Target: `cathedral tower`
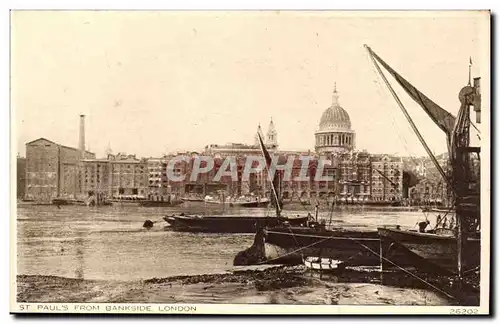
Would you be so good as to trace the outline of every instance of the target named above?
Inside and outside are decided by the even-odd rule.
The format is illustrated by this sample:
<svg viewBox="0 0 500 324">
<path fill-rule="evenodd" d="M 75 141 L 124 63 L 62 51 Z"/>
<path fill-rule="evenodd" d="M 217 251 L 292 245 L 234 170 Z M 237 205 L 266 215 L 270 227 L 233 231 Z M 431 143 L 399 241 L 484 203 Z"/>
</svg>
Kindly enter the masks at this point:
<svg viewBox="0 0 500 324">
<path fill-rule="evenodd" d="M 269 147 L 276 148 L 278 147 L 277 132 L 274 125 L 272 118 L 271 119 L 268 130 L 266 140 L 266 145 Z"/>
</svg>

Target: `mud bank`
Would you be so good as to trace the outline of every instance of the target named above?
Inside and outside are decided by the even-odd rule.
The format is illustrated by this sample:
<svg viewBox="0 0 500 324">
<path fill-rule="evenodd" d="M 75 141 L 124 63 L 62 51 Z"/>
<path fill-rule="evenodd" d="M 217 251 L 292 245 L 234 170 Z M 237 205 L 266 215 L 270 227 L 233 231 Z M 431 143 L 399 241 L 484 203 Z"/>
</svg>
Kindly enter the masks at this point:
<svg viewBox="0 0 500 324">
<path fill-rule="evenodd" d="M 346 273 L 340 276 L 328 277 L 319 276 L 296 267 L 274 267 L 263 270 L 236 270 L 229 273 L 191 276 L 180 276 L 164 278 L 155 278 L 139 281 L 109 281 L 74 279 L 60 277 L 31 275 L 21 275 L 17 277 L 17 302 L 43 302 L 142 303 L 237 303 L 302 304 L 320 304 L 411 305 L 449 305 L 451 301 L 439 294 L 422 288 L 409 288 L 381 285 L 376 278 L 380 275 L 372 273 Z"/>
</svg>

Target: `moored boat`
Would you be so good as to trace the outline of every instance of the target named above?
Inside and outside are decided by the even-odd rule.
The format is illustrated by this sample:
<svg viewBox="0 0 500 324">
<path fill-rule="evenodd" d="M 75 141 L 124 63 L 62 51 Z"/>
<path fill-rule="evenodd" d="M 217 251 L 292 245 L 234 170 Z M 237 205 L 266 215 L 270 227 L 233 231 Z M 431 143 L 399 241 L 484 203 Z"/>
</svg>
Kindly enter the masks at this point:
<svg viewBox="0 0 500 324">
<path fill-rule="evenodd" d="M 249 248 L 237 254 L 234 260 L 234 265 L 247 265 L 263 263 L 296 264 L 301 264 L 304 258 L 320 256 L 346 262 L 348 265 L 376 265 L 379 261 L 378 256 L 370 251 L 378 251 L 380 242 L 377 231 L 358 232 L 360 231 L 328 230 L 322 228 L 306 227 L 282 227 L 276 226 L 261 229 L 257 232 L 253 245 Z"/>
<path fill-rule="evenodd" d="M 206 196 L 204 200 L 205 203 L 210 204 L 219 205 L 223 205 L 231 207 L 257 208 L 263 208 L 267 207 L 270 203 L 270 199 L 266 198 L 247 196 L 236 198 L 231 198 L 219 200 L 214 198 L 210 196 Z"/>
<path fill-rule="evenodd" d="M 389 228 L 379 228 L 378 231 L 384 246 L 388 249 L 382 252 L 386 259 L 393 261 L 391 258 L 394 251 L 398 250 L 400 254 L 406 252 L 413 254 L 421 258 L 424 263 L 430 263 L 435 271 L 440 269 L 444 272 L 454 273 L 457 271 L 458 255 L 458 246 L 456 237 L 453 231 L 438 231 L 434 233 L 412 231 Z M 480 237 L 478 233 L 477 235 L 467 237 L 466 251 L 464 251 L 468 256 L 466 262 L 463 266 L 465 271 L 479 267 L 480 261 Z"/>
<path fill-rule="evenodd" d="M 119 196 L 115 196 L 110 199 L 107 200 L 115 205 L 122 206 L 139 206 L 141 202 L 148 200 L 146 197 L 137 195 L 117 195 Z"/>
<path fill-rule="evenodd" d="M 72 199 L 64 198 L 56 198 L 52 199 L 52 204 L 59 206 L 68 205 L 86 205 L 86 202 L 83 200 Z"/>
<path fill-rule="evenodd" d="M 260 199 L 250 200 L 244 200 L 230 201 L 229 204 L 230 207 L 241 207 L 252 208 L 267 207 L 271 201 L 267 198 L 258 198 Z"/>
<path fill-rule="evenodd" d="M 163 218 L 169 224 L 174 231 L 187 232 L 229 233 L 255 233 L 257 228 L 262 224 L 269 224 L 275 226 L 281 223 L 286 223 L 295 226 L 305 226 L 308 217 L 283 217 L 279 218 L 273 217 L 247 216 L 241 216 L 237 215 L 231 216 L 226 215 L 222 216 L 187 215 L 186 215 L 170 216 Z"/>
<path fill-rule="evenodd" d="M 181 198 L 182 201 L 187 202 L 204 202 L 204 199 L 202 197 L 194 196 L 188 196 Z"/>
<path fill-rule="evenodd" d="M 144 200 L 139 202 L 139 206 L 144 207 L 172 207 L 177 206 L 183 203 L 183 201 L 182 200 L 178 201 L 171 201 L 151 200 Z"/>
<path fill-rule="evenodd" d="M 109 200 L 113 205 L 122 206 L 139 206 L 141 201 L 145 200 L 143 199 L 111 199 Z"/>
</svg>

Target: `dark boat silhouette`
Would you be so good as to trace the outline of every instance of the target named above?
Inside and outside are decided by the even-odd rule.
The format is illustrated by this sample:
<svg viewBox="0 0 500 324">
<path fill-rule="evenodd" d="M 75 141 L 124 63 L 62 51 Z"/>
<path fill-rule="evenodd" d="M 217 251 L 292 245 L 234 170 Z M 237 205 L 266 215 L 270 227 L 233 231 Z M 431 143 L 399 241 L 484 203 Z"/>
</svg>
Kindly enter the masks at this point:
<svg viewBox="0 0 500 324">
<path fill-rule="evenodd" d="M 169 201 L 149 200 L 144 200 L 139 202 L 139 206 L 144 207 L 170 207 L 177 206 L 183 203 L 183 201 L 182 200 L 178 201 Z"/>
<path fill-rule="evenodd" d="M 272 226 L 276 226 L 285 223 L 294 226 L 305 226 L 307 221 L 308 217 L 283 217 L 279 218 L 273 217 L 251 216 L 241 216 L 237 215 L 231 216 L 224 215 L 220 216 L 183 215 L 182 215 L 165 217 L 163 218 L 169 224 L 174 231 L 185 232 L 227 233 L 255 233 L 257 229 L 265 224 Z"/>
</svg>

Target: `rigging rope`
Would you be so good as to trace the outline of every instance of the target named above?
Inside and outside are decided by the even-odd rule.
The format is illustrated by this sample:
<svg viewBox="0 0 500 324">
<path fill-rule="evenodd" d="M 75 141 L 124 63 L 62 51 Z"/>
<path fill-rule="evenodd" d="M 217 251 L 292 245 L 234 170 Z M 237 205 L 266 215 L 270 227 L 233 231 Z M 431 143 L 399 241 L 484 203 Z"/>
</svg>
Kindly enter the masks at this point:
<svg viewBox="0 0 500 324">
<path fill-rule="evenodd" d="M 398 265 L 392 261 L 386 258 L 380 254 L 374 251 L 365 245 L 351 238 L 353 241 L 359 244 L 366 249 L 380 258 L 390 263 L 399 269 L 417 279 L 432 288 L 439 292 L 440 292 L 451 299 L 455 300 L 457 299 L 429 282 L 413 273 L 402 267 Z"/>
<path fill-rule="evenodd" d="M 372 51 L 369 47 L 365 45 L 370 54 L 370 56 L 378 72 L 384 81 L 384 82 L 400 108 L 410 124 L 416 135 L 425 149 L 435 166 L 438 170 L 443 178 L 447 181 L 454 193 L 456 189 L 448 178 L 434 155 L 431 151 L 421 134 L 412 120 L 411 117 L 387 79 L 381 69 L 373 55 Z"/>
<path fill-rule="evenodd" d="M 388 111 L 391 118 L 391 123 L 396 129 L 396 133 L 399 139 L 409 156 L 413 163 L 418 166 L 419 163 L 410 149 L 409 151 L 407 139 L 402 136 L 402 132 L 399 125 L 396 121 L 394 112 L 390 108 Z M 382 100 L 388 101 L 388 95 L 386 91 L 384 91 L 382 86 L 379 80 L 381 79 L 380 75 L 378 74 L 374 65 L 370 64 L 370 67 L 375 76 L 375 78 L 373 81 L 376 85 L 377 92 Z M 406 129 L 410 130 L 409 126 L 405 124 L 406 125 Z M 367 53 L 368 57 L 369 60 L 369 53 Z"/>
</svg>

